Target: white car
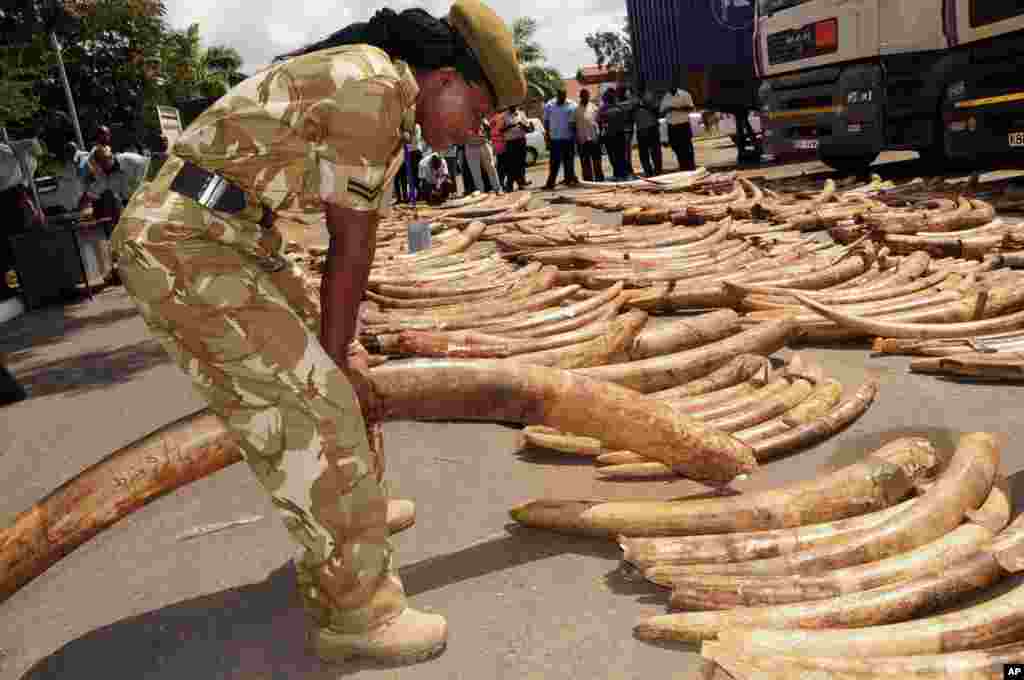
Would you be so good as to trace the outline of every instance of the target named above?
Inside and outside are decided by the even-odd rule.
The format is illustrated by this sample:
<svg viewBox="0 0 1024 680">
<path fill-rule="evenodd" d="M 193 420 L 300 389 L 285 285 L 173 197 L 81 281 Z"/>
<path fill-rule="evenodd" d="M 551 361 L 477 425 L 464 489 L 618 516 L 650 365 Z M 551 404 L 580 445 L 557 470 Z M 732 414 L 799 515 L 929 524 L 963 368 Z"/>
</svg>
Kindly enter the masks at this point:
<svg viewBox="0 0 1024 680">
<path fill-rule="evenodd" d="M 704 119 L 701 112 L 690 112 L 689 115 L 690 122 L 694 137 L 701 135 L 705 133 Z M 659 121 L 660 137 L 661 143 L 664 147 L 669 145 L 667 118 L 660 118 Z"/>
<path fill-rule="evenodd" d="M 723 113 L 719 115 L 718 132 L 726 136 L 734 136 L 736 132 L 736 121 L 733 115 Z M 692 111 L 689 115 L 694 136 L 698 136 L 706 132 L 702 113 Z M 748 117 L 751 127 L 755 133 L 761 133 L 761 120 L 758 112 L 751 112 Z M 669 146 L 666 118 L 659 119 L 661 141 L 663 146 Z"/>
<path fill-rule="evenodd" d="M 526 139 L 527 143 L 527 156 L 526 161 L 528 166 L 534 165 L 542 154 L 547 151 L 546 142 L 545 143 L 543 122 L 537 118 L 529 118 L 528 121 L 534 125 L 534 131 L 527 133 Z"/>
</svg>

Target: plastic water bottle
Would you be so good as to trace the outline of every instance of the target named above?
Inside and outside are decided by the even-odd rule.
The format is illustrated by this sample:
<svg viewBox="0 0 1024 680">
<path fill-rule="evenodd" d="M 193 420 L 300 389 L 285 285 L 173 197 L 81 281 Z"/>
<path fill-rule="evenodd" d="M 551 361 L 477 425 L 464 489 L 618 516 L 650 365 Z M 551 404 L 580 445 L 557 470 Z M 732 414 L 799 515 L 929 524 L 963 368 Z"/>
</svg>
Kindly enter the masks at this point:
<svg viewBox="0 0 1024 680">
<path fill-rule="evenodd" d="M 411 222 L 407 228 L 407 235 L 410 254 L 429 248 L 431 244 L 431 227 L 429 222 Z"/>
</svg>

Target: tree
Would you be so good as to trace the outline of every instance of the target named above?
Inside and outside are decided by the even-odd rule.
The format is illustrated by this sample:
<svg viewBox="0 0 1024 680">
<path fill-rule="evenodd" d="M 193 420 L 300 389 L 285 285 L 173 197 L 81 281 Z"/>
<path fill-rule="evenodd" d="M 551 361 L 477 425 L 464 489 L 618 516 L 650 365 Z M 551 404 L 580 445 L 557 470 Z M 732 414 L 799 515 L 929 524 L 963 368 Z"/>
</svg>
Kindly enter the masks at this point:
<svg viewBox="0 0 1024 680">
<path fill-rule="evenodd" d="M 530 17 L 521 17 L 514 22 L 512 28 L 513 40 L 519 62 L 524 68 L 545 60 L 545 55 L 541 46 L 534 39 L 538 26 L 536 20 Z"/>
<path fill-rule="evenodd" d="M 62 46 L 65 65 L 86 143 L 91 142 L 99 125 L 111 126 L 117 147 L 131 145 L 154 146 L 160 134 L 155 105 L 182 106 L 182 102 L 218 96 L 246 77 L 240 72 L 242 60 L 236 49 L 218 45 L 203 49 L 197 25 L 183 31 L 171 31 L 164 20 L 165 10 L 162 0 L 1 0 L 0 5 L 0 121 L 15 137 L 40 136 L 51 151 L 74 137 L 63 88 L 58 76 L 55 54 L 48 37 L 52 28 Z M 163 78 L 157 78 L 151 69 L 153 60 L 158 60 Z"/>
<path fill-rule="evenodd" d="M 39 97 L 33 92 L 33 84 L 43 71 L 38 67 L 26 65 L 25 50 L 3 46 L 0 50 L 0 128 L 19 124 L 29 119 L 39 111 L 40 105 Z"/>
<path fill-rule="evenodd" d="M 528 96 L 537 96 L 546 100 L 554 96 L 558 90 L 564 87 L 563 77 L 556 70 L 546 65 L 546 57 L 542 48 L 534 39 L 538 26 L 537 21 L 530 17 L 523 17 L 516 20 L 512 27 L 513 39 L 519 61 L 527 84 Z"/>
<path fill-rule="evenodd" d="M 560 73 L 553 68 L 545 66 L 529 66 L 524 69 L 524 75 L 527 81 L 528 95 L 538 96 L 545 100 L 554 97 L 559 90 L 564 89 L 564 81 Z"/>
<path fill-rule="evenodd" d="M 36 86 L 38 81 L 46 76 L 46 70 L 52 61 L 52 54 L 45 36 L 50 29 L 63 29 L 75 23 L 59 6 L 37 0 L 9 0 L 0 7 L 0 126 L 15 127 L 28 121 L 38 113 L 42 105 Z"/>
<path fill-rule="evenodd" d="M 183 31 L 171 31 L 166 35 L 160 54 L 165 74 L 169 79 L 167 84 L 168 96 L 172 102 L 198 97 L 205 98 L 215 98 L 223 95 L 233 86 L 246 78 L 240 71 L 243 59 L 235 48 L 219 45 L 202 48 L 199 24 L 193 24 Z"/>
<path fill-rule="evenodd" d="M 248 77 L 240 71 L 244 61 L 236 48 L 222 45 L 213 45 L 206 49 L 204 56 L 207 68 L 210 72 L 218 74 L 224 78 L 229 87 L 233 87 Z"/>
<path fill-rule="evenodd" d="M 618 31 L 599 31 L 585 36 L 585 43 L 594 51 L 598 65 L 613 70 L 620 70 L 624 73 L 629 74 L 633 72 L 634 65 L 628 18 L 624 20 L 622 29 Z"/>
</svg>

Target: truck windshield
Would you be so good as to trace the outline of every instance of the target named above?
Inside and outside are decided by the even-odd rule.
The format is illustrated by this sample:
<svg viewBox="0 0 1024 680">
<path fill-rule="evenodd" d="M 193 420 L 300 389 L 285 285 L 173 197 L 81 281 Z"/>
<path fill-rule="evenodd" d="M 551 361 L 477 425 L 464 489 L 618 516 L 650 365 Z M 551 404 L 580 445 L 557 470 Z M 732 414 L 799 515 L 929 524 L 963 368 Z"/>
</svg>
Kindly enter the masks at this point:
<svg viewBox="0 0 1024 680">
<path fill-rule="evenodd" d="M 811 0 L 758 0 L 759 12 L 760 16 L 767 16 L 779 11 L 805 3 Z"/>
</svg>

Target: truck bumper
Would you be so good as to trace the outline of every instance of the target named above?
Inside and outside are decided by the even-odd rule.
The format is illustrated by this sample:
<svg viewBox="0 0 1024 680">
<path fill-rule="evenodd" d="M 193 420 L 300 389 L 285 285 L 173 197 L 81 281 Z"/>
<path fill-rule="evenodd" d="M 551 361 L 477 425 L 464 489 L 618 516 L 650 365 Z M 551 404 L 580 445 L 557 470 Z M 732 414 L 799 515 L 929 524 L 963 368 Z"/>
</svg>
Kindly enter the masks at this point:
<svg viewBox="0 0 1024 680">
<path fill-rule="evenodd" d="M 884 136 L 882 112 L 885 93 L 881 83 L 881 69 L 874 63 L 843 68 L 818 69 L 820 76 L 814 79 L 814 72 L 808 72 L 806 85 L 792 76 L 767 80 L 762 84 L 761 99 L 766 121 L 765 148 L 767 153 L 783 158 L 817 154 L 822 157 L 843 158 L 863 158 L 876 155 L 882 149 Z"/>
<path fill-rule="evenodd" d="M 943 114 L 944 129 L 947 157 L 956 160 L 968 160 L 981 156 L 1014 156 L 1024 159 L 1024 90 L 980 99 L 965 101 L 947 105 Z"/>
</svg>

